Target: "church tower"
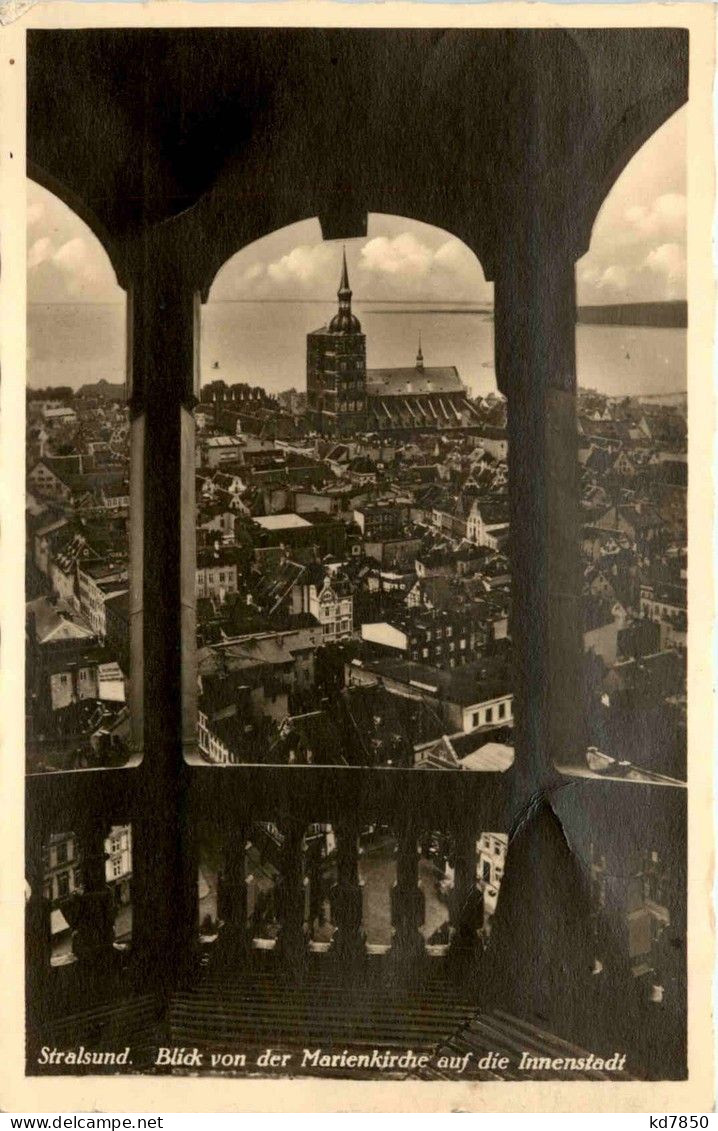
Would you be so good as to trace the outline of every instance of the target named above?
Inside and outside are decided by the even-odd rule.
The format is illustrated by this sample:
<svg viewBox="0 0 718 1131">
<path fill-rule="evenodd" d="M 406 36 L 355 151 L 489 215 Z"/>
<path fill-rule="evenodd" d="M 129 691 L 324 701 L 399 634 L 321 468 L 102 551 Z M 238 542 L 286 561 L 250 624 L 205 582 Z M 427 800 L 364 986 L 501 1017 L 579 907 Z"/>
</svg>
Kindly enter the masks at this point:
<svg viewBox="0 0 718 1131">
<path fill-rule="evenodd" d="M 312 427 L 323 435 L 348 436 L 366 428 L 366 339 L 358 319 L 353 313 L 351 307 L 352 292 L 349 283 L 345 251 L 342 257 L 342 270 L 338 294 L 338 309 L 328 325 L 307 335 L 307 408 Z"/>
</svg>

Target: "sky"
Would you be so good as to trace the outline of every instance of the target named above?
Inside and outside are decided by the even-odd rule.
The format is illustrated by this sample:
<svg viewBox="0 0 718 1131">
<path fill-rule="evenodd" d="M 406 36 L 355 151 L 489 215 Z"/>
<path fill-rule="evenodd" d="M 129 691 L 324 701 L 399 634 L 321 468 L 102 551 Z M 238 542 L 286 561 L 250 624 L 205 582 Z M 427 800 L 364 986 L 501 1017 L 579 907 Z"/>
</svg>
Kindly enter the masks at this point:
<svg viewBox="0 0 718 1131">
<path fill-rule="evenodd" d="M 686 197 L 685 141 L 686 109 L 680 110 L 640 149 L 611 190 L 594 225 L 590 250 L 577 264 L 577 298 L 580 304 L 667 300 L 685 297 L 686 278 L 685 229 Z M 443 231 L 406 218 L 371 214 L 366 237 L 345 243 L 350 276 L 355 299 L 364 301 L 491 302 L 493 292 L 474 254 L 460 241 Z M 28 183 L 28 301 L 39 303 L 118 302 L 124 298 L 103 247 L 85 224 L 54 196 L 32 182 Z M 224 265 L 211 287 L 210 302 L 241 299 L 332 300 L 337 288 L 338 246 L 323 242 L 316 218 L 284 228 L 243 249 Z"/>
</svg>

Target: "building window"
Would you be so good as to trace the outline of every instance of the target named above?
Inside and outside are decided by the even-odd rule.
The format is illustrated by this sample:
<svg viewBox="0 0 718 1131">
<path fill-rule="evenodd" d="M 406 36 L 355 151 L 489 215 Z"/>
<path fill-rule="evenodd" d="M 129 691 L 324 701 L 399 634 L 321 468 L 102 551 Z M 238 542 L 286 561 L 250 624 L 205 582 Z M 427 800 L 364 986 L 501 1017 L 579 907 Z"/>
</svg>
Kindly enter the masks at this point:
<svg viewBox="0 0 718 1131">
<path fill-rule="evenodd" d="M 472 716 L 472 726 L 476 729 L 479 725 L 479 712 L 474 712 Z"/>
<path fill-rule="evenodd" d="M 486 709 L 485 717 L 486 723 L 491 723 L 493 720 L 493 708 L 490 707 Z"/>
<path fill-rule="evenodd" d="M 498 718 L 504 718 L 506 711 L 506 706 L 505 702 L 498 705 Z"/>
<path fill-rule="evenodd" d="M 61 872 L 57 874 L 57 899 L 68 897 L 70 889 L 69 882 L 69 872 Z"/>
</svg>

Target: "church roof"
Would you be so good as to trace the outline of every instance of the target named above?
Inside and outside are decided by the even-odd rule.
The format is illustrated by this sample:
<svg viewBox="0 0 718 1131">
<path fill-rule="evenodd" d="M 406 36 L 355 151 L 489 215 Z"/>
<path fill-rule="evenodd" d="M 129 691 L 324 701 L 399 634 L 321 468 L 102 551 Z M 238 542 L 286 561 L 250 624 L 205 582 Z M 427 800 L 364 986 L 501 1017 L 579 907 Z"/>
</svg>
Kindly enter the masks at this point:
<svg viewBox="0 0 718 1131">
<path fill-rule="evenodd" d="M 412 367 L 371 369 L 367 370 L 367 392 L 369 396 L 402 396 L 420 394 L 466 392 L 455 366 L 427 367 L 421 370 L 414 366 Z"/>
</svg>

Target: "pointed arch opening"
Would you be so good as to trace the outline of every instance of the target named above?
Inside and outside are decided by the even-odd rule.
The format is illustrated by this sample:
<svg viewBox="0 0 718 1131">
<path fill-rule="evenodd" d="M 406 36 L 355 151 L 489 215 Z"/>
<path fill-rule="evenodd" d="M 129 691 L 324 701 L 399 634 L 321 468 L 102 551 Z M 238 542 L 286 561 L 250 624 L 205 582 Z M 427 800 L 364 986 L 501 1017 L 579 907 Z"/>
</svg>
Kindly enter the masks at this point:
<svg viewBox="0 0 718 1131">
<path fill-rule="evenodd" d="M 124 765 L 130 757 L 129 532 L 130 496 L 130 424 L 125 399 L 126 339 L 126 296 L 118 281 L 109 255 L 94 232 L 68 205 L 36 182 L 28 181 L 27 425 L 26 430 L 28 539 L 26 580 L 27 696 L 26 762 L 29 773 Z"/>
<path fill-rule="evenodd" d="M 500 746 L 507 769 L 513 757 L 508 623 L 510 588 L 505 544 L 508 531 L 505 405 L 494 384 L 492 287 L 473 252 L 448 232 L 404 217 L 370 214 L 367 236 L 345 241 L 324 241 L 317 219 L 301 221 L 239 251 L 217 274 L 202 312 L 200 393 L 196 419 L 198 746 L 207 763 L 446 768 L 481 768 L 484 746 Z M 462 740 L 442 753 L 428 749 L 446 734 Z"/>
</svg>

